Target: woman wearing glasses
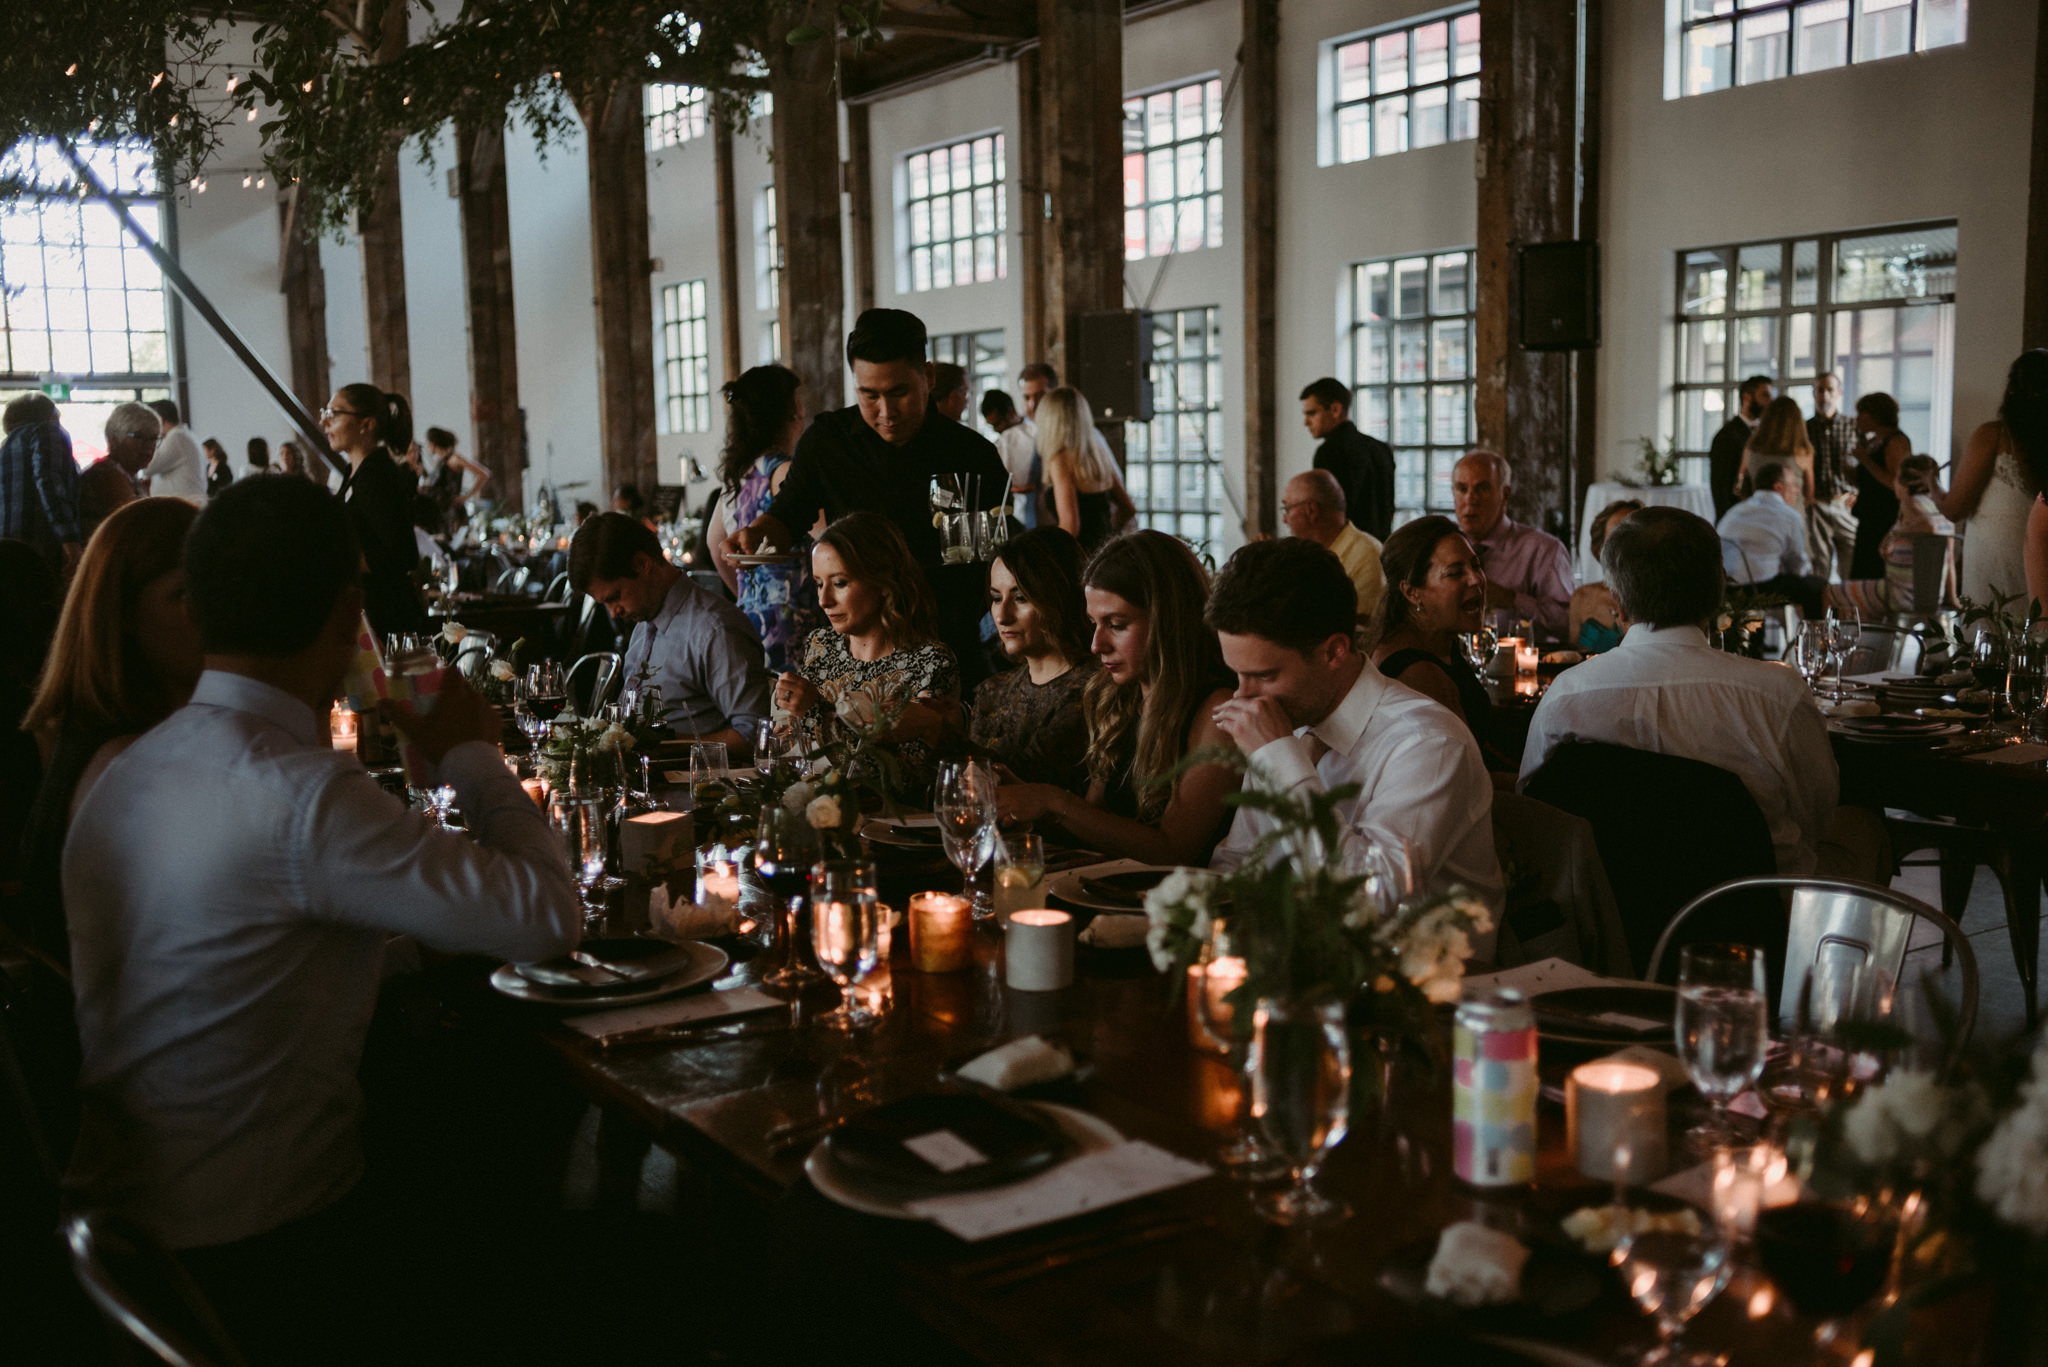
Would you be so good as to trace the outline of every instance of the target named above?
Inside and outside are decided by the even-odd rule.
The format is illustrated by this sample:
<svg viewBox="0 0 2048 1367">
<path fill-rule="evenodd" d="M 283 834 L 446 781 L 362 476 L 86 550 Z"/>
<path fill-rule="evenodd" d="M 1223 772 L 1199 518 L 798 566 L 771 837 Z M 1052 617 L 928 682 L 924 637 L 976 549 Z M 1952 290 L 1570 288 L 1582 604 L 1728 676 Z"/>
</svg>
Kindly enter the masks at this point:
<svg viewBox="0 0 2048 1367">
<path fill-rule="evenodd" d="M 414 575 L 419 557 L 413 530 L 412 507 L 417 478 L 392 455 L 412 444 L 412 414 L 406 398 L 363 382 L 339 388 L 322 414 L 322 428 L 332 449 L 348 458 L 351 466 L 338 491 L 351 510 L 367 567 L 364 585 L 366 611 L 373 630 L 380 635 L 424 630 L 427 618 Z"/>
</svg>

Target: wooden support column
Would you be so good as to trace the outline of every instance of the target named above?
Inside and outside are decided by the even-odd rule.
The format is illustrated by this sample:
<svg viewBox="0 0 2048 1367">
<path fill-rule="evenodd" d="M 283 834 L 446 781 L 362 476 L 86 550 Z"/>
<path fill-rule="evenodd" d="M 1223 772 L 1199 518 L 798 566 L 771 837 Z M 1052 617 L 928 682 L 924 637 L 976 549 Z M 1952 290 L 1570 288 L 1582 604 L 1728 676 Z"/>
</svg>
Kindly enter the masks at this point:
<svg viewBox="0 0 2048 1367">
<path fill-rule="evenodd" d="M 848 199 L 853 304 L 856 314 L 875 306 L 876 289 L 875 234 L 872 153 L 869 126 L 869 106 L 863 103 L 847 105 L 847 159 L 844 165 L 845 187 Z"/>
<path fill-rule="evenodd" d="M 1045 205 L 1045 176 L 1039 48 L 1033 47 L 1017 57 L 1016 73 L 1019 120 L 1013 143 L 1019 203 L 1013 220 L 1018 230 L 1017 248 L 1010 258 L 1018 264 L 1023 300 L 1021 351 L 1009 373 L 1013 378 L 1023 365 L 1046 360 L 1048 306 L 1044 249 Z"/>
<path fill-rule="evenodd" d="M 716 181 L 718 286 L 724 380 L 729 383 L 737 379 L 743 370 L 740 313 L 740 284 L 738 210 L 736 196 L 733 132 L 722 120 L 714 126 L 714 153 Z"/>
<path fill-rule="evenodd" d="M 1244 0 L 1242 26 L 1242 80 L 1241 169 L 1243 180 L 1245 305 L 1243 331 L 1245 378 L 1245 531 L 1248 536 L 1277 532 L 1277 440 L 1279 412 L 1276 347 L 1279 121 L 1278 89 L 1279 0 Z"/>
<path fill-rule="evenodd" d="M 844 406 L 844 272 L 842 252 L 841 166 L 837 100 L 833 82 L 833 52 L 828 41 L 787 44 L 778 37 L 771 42 L 770 75 L 777 229 L 783 260 L 780 288 L 780 316 L 785 356 L 803 382 L 808 410 L 814 414 Z"/>
<path fill-rule="evenodd" d="M 292 391 L 307 410 L 317 414 L 332 395 L 326 328 L 325 284 L 318 237 L 304 211 L 300 185 L 294 184 L 282 205 L 281 290 L 285 298 Z M 316 452 L 307 452 L 308 459 L 319 459 Z"/>
<path fill-rule="evenodd" d="M 387 147 L 378 164 L 374 203 L 369 211 L 358 215 L 357 227 L 360 245 L 371 383 L 383 390 L 411 397 L 408 317 L 401 194 L 400 146 Z M 406 0 L 394 0 L 384 8 L 375 60 L 381 63 L 395 60 L 404 53 L 408 41 Z"/>
<path fill-rule="evenodd" d="M 494 477 L 493 497 L 502 505 L 516 509 L 524 506 L 522 441 L 508 200 L 503 126 L 477 130 L 457 129 L 457 172 L 469 341 L 470 401 L 474 456 Z"/>
<path fill-rule="evenodd" d="M 1074 377 L 1079 319 L 1085 313 L 1117 309 L 1123 306 L 1122 171 L 1122 0 L 1039 0 L 1041 71 L 1040 122 L 1044 130 L 1044 188 L 1050 195 L 1051 215 L 1044 225 L 1045 294 L 1043 355 L 1067 381 Z"/>
<path fill-rule="evenodd" d="M 2023 309 L 2023 348 L 2048 347 L 2048 12 L 2037 17 L 2037 36 L 2031 128 L 2030 185 Z"/>
<path fill-rule="evenodd" d="M 596 312 L 601 441 L 608 485 L 632 482 L 647 494 L 659 482 L 656 444 L 652 304 L 650 281 L 648 196 L 642 85 L 630 81 L 588 101 L 582 115 L 589 135 L 589 188 Z"/>
<path fill-rule="evenodd" d="M 1573 380 L 1566 353 L 1525 351 L 1518 345 L 1516 247 L 1573 238 L 1577 227 L 1579 144 L 1578 38 L 1581 0 L 1481 0 L 1481 97 L 1477 157 L 1478 178 L 1476 392 L 1478 443 L 1503 453 L 1514 473 L 1510 516 L 1540 526 L 1547 510 L 1568 510 L 1575 454 L 1572 449 Z"/>
</svg>

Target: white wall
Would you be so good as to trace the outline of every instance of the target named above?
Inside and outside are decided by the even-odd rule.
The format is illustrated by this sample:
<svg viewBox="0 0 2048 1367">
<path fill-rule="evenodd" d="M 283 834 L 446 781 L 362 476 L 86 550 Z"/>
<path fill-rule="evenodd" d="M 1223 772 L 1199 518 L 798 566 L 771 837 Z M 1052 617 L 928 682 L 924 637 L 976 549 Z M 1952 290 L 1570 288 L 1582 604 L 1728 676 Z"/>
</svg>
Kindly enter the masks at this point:
<svg viewBox="0 0 2048 1367">
<path fill-rule="evenodd" d="M 418 142 L 408 144 L 401 155 L 400 172 L 410 366 L 410 398 L 415 416 L 415 437 L 424 447 L 426 427 L 439 426 L 454 432 L 462 451 L 473 454 L 467 339 L 467 314 L 459 200 L 449 195 L 448 180 L 458 161 L 453 129 L 446 129 L 432 141 L 433 165 L 423 165 L 417 156 Z"/>
<path fill-rule="evenodd" d="M 594 291 L 585 139 L 579 129 L 566 146 L 550 148 L 543 157 L 530 138 L 516 131 L 507 137 L 506 154 L 520 394 L 527 421 L 529 464 L 527 489 L 535 491 L 541 481 L 553 484 L 567 503 L 584 498 L 608 507 L 600 441 Z"/>
</svg>

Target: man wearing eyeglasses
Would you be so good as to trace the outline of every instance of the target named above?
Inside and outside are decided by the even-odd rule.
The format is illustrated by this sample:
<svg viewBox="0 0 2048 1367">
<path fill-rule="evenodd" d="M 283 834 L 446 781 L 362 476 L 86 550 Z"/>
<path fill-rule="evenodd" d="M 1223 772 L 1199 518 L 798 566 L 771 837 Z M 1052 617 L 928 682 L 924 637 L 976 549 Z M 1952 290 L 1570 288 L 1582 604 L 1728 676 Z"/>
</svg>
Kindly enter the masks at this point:
<svg viewBox="0 0 2048 1367">
<path fill-rule="evenodd" d="M 155 454 L 161 429 L 160 420 L 149 406 L 134 401 L 117 406 L 109 416 L 104 429 L 108 454 L 95 462 L 79 475 L 79 511 L 85 537 L 89 539 L 95 527 L 118 508 L 140 497 L 136 480 Z"/>
</svg>

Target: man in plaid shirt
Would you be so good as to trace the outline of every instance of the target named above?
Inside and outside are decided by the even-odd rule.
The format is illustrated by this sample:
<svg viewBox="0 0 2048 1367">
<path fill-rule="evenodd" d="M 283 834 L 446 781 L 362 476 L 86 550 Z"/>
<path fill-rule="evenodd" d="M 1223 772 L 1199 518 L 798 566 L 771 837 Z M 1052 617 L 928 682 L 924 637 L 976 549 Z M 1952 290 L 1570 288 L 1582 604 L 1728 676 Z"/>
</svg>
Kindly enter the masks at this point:
<svg viewBox="0 0 2048 1367">
<path fill-rule="evenodd" d="M 1806 421 L 1807 431 L 1815 453 L 1815 495 L 1809 516 L 1825 527 L 1827 540 L 1832 544 L 1839 578 L 1845 578 L 1853 556 L 1857 525 L 1854 513 L 1855 487 L 1851 473 L 1858 439 L 1853 418 L 1840 410 L 1841 380 L 1832 372 L 1823 372 L 1814 382 L 1814 415 Z"/>
<path fill-rule="evenodd" d="M 47 395 L 32 392 L 9 402 L 0 418 L 5 440 L 0 445 L 0 538 L 25 541 L 68 578 L 79 557 L 83 543 L 78 512 L 78 472 L 68 436 L 59 424 L 57 407 Z"/>
</svg>

